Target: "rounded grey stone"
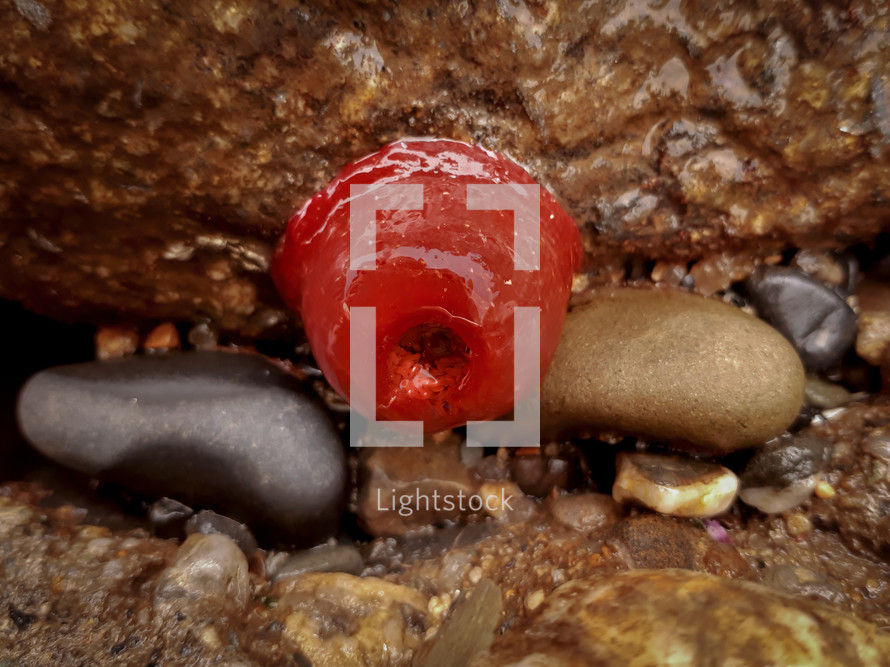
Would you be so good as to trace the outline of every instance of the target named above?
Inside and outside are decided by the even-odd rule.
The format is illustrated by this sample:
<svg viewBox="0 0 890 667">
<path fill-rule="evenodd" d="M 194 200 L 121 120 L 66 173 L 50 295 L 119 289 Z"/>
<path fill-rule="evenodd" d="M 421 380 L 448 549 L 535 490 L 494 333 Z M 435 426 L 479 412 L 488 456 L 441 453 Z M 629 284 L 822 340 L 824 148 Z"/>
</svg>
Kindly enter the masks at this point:
<svg viewBox="0 0 890 667">
<path fill-rule="evenodd" d="M 245 522 L 274 542 L 313 545 L 337 532 L 346 481 L 345 459 L 342 443 L 326 412 L 314 399 L 303 393 L 299 381 L 258 355 L 201 351 L 80 364 L 49 369 L 32 376 L 20 392 L 17 409 L 19 427 L 28 441 L 48 457 L 70 467 L 154 497 L 169 496 L 195 507 L 211 508 Z"/>
<path fill-rule="evenodd" d="M 832 445 L 820 437 L 807 433 L 802 433 L 792 436 L 786 436 L 778 439 L 757 450 L 749 461 L 740 477 L 742 486 L 748 488 L 770 487 L 783 488 L 802 481 L 824 470 L 832 452 Z"/>
</svg>

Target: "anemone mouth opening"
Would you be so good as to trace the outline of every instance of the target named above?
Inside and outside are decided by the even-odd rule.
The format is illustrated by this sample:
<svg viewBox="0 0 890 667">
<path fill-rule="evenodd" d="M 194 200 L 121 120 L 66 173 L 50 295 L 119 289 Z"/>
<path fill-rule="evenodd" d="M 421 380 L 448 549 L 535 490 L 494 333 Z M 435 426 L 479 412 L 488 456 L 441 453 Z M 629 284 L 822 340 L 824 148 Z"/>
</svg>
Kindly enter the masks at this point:
<svg viewBox="0 0 890 667">
<path fill-rule="evenodd" d="M 462 337 L 454 330 L 437 323 L 424 323 L 408 329 L 392 347 L 387 360 L 388 376 L 391 380 L 391 401 L 416 400 L 425 401 L 436 413 L 448 415 L 456 406 L 454 399 L 465 383 L 469 371 L 470 349 Z"/>
</svg>

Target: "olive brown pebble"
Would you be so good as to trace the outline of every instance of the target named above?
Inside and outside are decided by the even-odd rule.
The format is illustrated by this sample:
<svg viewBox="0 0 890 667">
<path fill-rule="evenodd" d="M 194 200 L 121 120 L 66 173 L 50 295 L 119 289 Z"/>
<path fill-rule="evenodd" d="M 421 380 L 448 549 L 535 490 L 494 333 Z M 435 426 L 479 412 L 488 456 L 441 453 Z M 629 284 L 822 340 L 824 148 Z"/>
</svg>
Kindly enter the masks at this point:
<svg viewBox="0 0 890 667">
<path fill-rule="evenodd" d="M 677 569 L 655 570 L 643 569 L 572 581 L 561 586 L 548 597 L 534 614 L 496 639 L 489 652 L 470 663 L 474 667 L 490 667 L 512 665 L 705 665 L 797 665 L 845 667 L 889 665 L 890 639 L 871 624 L 820 603 L 774 592 L 762 585 Z"/>
<path fill-rule="evenodd" d="M 616 288 L 596 291 L 589 302 L 568 313 L 559 346 L 542 386 L 542 425 L 551 433 L 595 431 L 618 432 L 698 450 L 727 451 L 758 445 L 784 431 L 795 419 L 804 397 L 805 373 L 799 357 L 785 338 L 766 323 L 732 306 L 680 291 L 657 289 Z"/>
<path fill-rule="evenodd" d="M 26 439 L 46 456 L 62 464 L 121 485 L 133 491 L 155 497 L 169 496 L 198 507 L 208 507 L 249 524 L 253 530 L 277 542 L 313 545 L 337 532 L 346 481 L 345 456 L 340 438 L 323 408 L 301 390 L 300 382 L 258 355 L 202 351 L 71 365 L 44 370 L 32 377 L 20 391 L 17 412 L 19 426 Z"/>
</svg>

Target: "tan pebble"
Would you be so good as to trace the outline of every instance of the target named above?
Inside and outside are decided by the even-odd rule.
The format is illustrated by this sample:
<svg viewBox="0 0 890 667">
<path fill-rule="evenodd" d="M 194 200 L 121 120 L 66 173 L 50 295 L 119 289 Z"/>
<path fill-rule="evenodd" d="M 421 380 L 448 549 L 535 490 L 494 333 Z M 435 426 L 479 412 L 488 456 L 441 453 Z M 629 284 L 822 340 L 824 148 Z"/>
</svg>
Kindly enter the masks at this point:
<svg viewBox="0 0 890 667">
<path fill-rule="evenodd" d="M 138 348 L 139 340 L 138 332 L 134 328 L 120 327 L 101 327 L 94 336 L 96 358 L 100 360 L 113 359 L 135 354 Z"/>
<path fill-rule="evenodd" d="M 213 626 L 207 626 L 201 631 L 200 635 L 201 641 L 207 646 L 211 648 L 221 648 L 222 645 L 218 634 L 216 630 Z"/>
<path fill-rule="evenodd" d="M 525 603 L 526 608 L 531 611 L 539 607 L 544 600 L 545 594 L 543 590 L 539 589 L 530 593 L 526 596 Z"/>
<path fill-rule="evenodd" d="M 441 596 L 433 596 L 429 599 L 427 607 L 429 612 L 436 616 L 441 616 L 447 610 L 450 605 L 450 597 L 446 594 Z"/>
<path fill-rule="evenodd" d="M 870 364 L 876 366 L 880 365 L 885 352 L 890 348 L 890 285 L 884 283 L 868 280 L 864 280 L 857 288 L 856 292 L 859 302 L 859 328 L 856 343 L 856 352 Z"/>
<path fill-rule="evenodd" d="M 733 472 L 721 465 L 676 456 L 642 453 L 620 452 L 616 460 L 617 474 L 612 491 L 613 498 L 619 503 L 635 502 L 661 513 L 679 517 L 700 518 L 712 517 L 724 513 L 731 505 L 739 488 L 739 480 Z"/>
<path fill-rule="evenodd" d="M 804 395 L 805 374 L 798 355 L 785 338 L 766 323 L 725 303 L 672 289 L 601 288 L 590 302 L 569 312 L 555 357 L 544 379 L 541 395 L 542 425 L 550 436 L 588 431 L 615 432 L 698 449 L 724 451 L 760 445 L 784 431 L 796 418 Z"/>
<path fill-rule="evenodd" d="M 828 482 L 821 480 L 817 482 L 815 489 L 815 495 L 821 499 L 828 499 L 833 498 L 836 494 L 836 490 Z"/>
<path fill-rule="evenodd" d="M 574 295 L 582 292 L 590 286 L 590 279 L 588 275 L 583 273 L 581 274 L 574 274 L 572 282 L 571 291 Z"/>
<path fill-rule="evenodd" d="M 826 251 L 816 250 L 800 250 L 792 260 L 792 265 L 811 275 L 820 281 L 832 286 L 839 286 L 846 280 L 846 272 L 839 262 Z"/>
<path fill-rule="evenodd" d="M 154 328 L 148 335 L 143 346 L 145 350 L 163 350 L 178 349 L 181 345 L 179 334 L 175 326 L 171 323 L 164 323 Z"/>
<path fill-rule="evenodd" d="M 807 534 L 811 532 L 813 527 L 809 518 L 804 514 L 797 512 L 793 512 L 785 517 L 786 530 L 791 537 L 799 537 Z"/>
</svg>

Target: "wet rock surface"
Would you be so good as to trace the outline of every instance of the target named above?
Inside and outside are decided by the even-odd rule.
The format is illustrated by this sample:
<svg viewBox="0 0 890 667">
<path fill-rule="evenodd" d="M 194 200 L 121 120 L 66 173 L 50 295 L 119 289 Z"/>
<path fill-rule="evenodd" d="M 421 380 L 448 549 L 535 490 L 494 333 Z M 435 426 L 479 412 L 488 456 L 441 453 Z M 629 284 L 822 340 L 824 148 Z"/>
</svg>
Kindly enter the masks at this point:
<svg viewBox="0 0 890 667">
<path fill-rule="evenodd" d="M 832 495 L 814 496 L 810 509 L 816 522 L 827 527 L 833 527 L 856 553 L 872 553 L 885 560 L 890 556 L 890 460 L 881 444 L 887 436 L 887 427 L 890 423 L 890 410 L 885 400 L 878 403 L 853 405 L 822 426 L 813 428 L 816 433 L 834 443 L 833 455 L 822 476 L 836 492 Z"/>
<path fill-rule="evenodd" d="M 888 61 L 882 3 L 860 2 L 855 12 L 793 1 L 781 5 L 710 7 L 672 3 L 656 9 L 640 3 L 445 5 L 410 0 L 391 7 L 282 5 L 262 10 L 248 2 L 200 3 L 173 12 L 161 5 L 99 0 L 76 6 L 49 0 L 6 3 L 2 11 L 0 158 L 4 186 L 0 191 L 0 293 L 45 313 L 91 320 L 120 317 L 216 321 L 224 327 L 254 334 L 279 328 L 285 318 L 265 272 L 273 244 L 289 215 L 347 163 L 401 136 L 433 135 L 469 140 L 515 156 L 564 203 L 587 233 L 592 267 L 622 261 L 629 254 L 684 261 L 739 251 L 760 257 L 794 245 L 848 244 L 870 238 L 885 226 L 888 125 Z"/>
<path fill-rule="evenodd" d="M 502 635 L 487 655 L 477 658 L 472 665 L 607 665 L 643 663 L 653 665 L 709 663 L 710 656 L 721 655 L 721 661 L 743 664 L 795 664 L 851 666 L 887 665 L 890 638 L 879 634 L 874 626 L 820 604 L 779 594 L 760 585 L 680 570 L 630 571 L 607 577 L 569 582 L 555 591 L 526 623 Z"/>
<path fill-rule="evenodd" d="M 347 478 L 341 441 L 328 416 L 288 374 L 258 356 L 204 351 L 66 366 L 47 370 L 32 377 L 19 395 L 18 420 L 24 436 L 43 454 L 68 466 L 154 496 L 173 496 L 193 506 L 213 507 L 230 516 L 250 521 L 253 528 L 282 540 L 313 544 L 336 532 Z"/>
<path fill-rule="evenodd" d="M 303 576 L 278 582 L 273 590 L 277 599 L 276 610 L 285 614 L 283 637 L 296 649 L 302 660 L 314 665 L 411 665 L 414 651 L 418 649 L 426 631 L 440 620 L 428 611 L 427 597 L 416 590 L 372 577 L 359 578 L 345 573 L 308 573 Z"/>
<path fill-rule="evenodd" d="M 263 487 L 245 461 L 286 440 L 244 419 L 237 451 L 214 468 L 190 450 L 202 488 L 187 488 L 176 457 L 150 442 L 145 464 L 130 465 L 153 484 L 126 475 L 117 486 L 42 460 L 13 434 L 12 403 L 21 378 L 63 362 L 73 326 L 32 344 L 16 316 L 0 332 L 13 369 L 0 385 L 0 480 L 25 478 L 38 483 L 0 486 L 0 667 L 58 664 L 206 665 L 408 664 L 483 648 L 494 632 L 499 652 L 525 629 L 553 636 L 547 647 L 570 664 L 624 617 L 647 639 L 646 622 L 674 620 L 674 609 L 647 614 L 659 596 L 640 581 L 622 587 L 646 600 L 581 628 L 593 613 L 563 604 L 558 622 L 549 617 L 566 581 L 598 586 L 623 570 L 673 568 L 759 582 L 802 603 L 793 609 L 758 590 L 748 602 L 756 628 L 765 608 L 789 619 L 815 601 L 890 629 L 890 491 L 890 409 L 875 393 L 890 375 L 886 234 L 872 247 L 856 245 L 886 228 L 887 26 L 882 7 L 784 4 L 762 8 L 596 1 L 573 8 L 553 3 L 430 7 L 425 4 L 249 7 L 240 1 L 169 8 L 101 0 L 71 8 L 54 1 L 20 0 L 0 10 L 0 265 L 0 293 L 46 313 L 88 321 L 84 359 L 163 354 L 184 344 L 208 351 L 225 344 L 282 358 L 280 367 L 234 391 L 266 392 L 270 379 L 321 395 L 340 429 L 344 410 L 280 308 L 266 275 L 271 248 L 287 216 L 345 163 L 406 134 L 450 136 L 507 152 L 550 188 L 583 227 L 587 257 L 572 286 L 578 308 L 612 286 L 656 284 L 769 318 L 808 362 L 805 403 L 777 447 L 778 413 L 799 398 L 798 371 L 759 355 L 737 356 L 740 326 L 724 318 L 736 347 L 728 354 L 712 345 L 720 326 L 678 324 L 678 331 L 702 331 L 711 345 L 692 350 L 685 334 L 666 337 L 703 366 L 659 365 L 678 348 L 649 345 L 647 362 L 625 364 L 585 409 L 629 378 L 655 392 L 635 396 L 628 423 L 583 419 L 540 450 L 470 450 L 460 432 L 436 435 L 420 455 L 373 458 L 370 451 L 350 453 L 330 483 L 351 491 L 337 538 L 311 550 L 282 551 L 294 538 L 283 507 L 309 515 L 293 489 L 277 490 L 271 521 L 245 502 L 244 490 Z M 710 475 L 679 475 L 662 452 L 689 447 L 753 482 L 718 519 L 680 519 L 612 500 L 616 459 L 662 451 L 637 481 L 674 490 Z M 216 404 L 231 381 L 201 369 L 159 382 L 136 403 L 166 405 L 197 386 Z M 696 644 L 703 662 L 723 662 L 736 646 L 706 622 L 730 593 L 718 594 L 683 630 L 710 634 Z M 815 641 L 833 638 L 823 662 L 851 643 L 869 649 L 875 628 L 818 620 Z M 103 395 L 85 400 L 97 430 L 64 445 L 74 453 L 130 436 L 94 412 Z M 478 498 L 479 511 L 420 510 L 454 491 Z M 773 625 L 745 649 L 782 649 L 789 639 Z M 751 398 L 784 372 L 787 381 L 762 406 Z M 652 415 L 670 416 L 681 436 L 652 425 Z M 279 465 L 273 474 L 303 482 L 311 477 Z M 692 619 L 697 596 L 674 595 Z M 582 382 L 573 382 L 564 396 L 590 398 Z M 312 532 L 311 545 L 338 529 L 335 522 Z M 855 350 L 849 348 L 852 311 L 859 316 Z M 743 286 L 749 284 L 776 279 L 762 294 Z M 682 294 L 670 312 L 690 315 Z M 703 394 L 723 402 L 693 409 Z M 141 431 L 159 434 L 163 415 Z M 718 359 L 739 371 L 713 372 Z M 237 398 L 260 413 L 262 400 Z M 671 573 L 653 574 L 664 591 Z M 397 511 L 408 494 L 408 517 Z"/>
<path fill-rule="evenodd" d="M 783 431 L 795 419 L 803 399 L 805 378 L 799 358 L 789 344 L 773 328 L 732 306 L 679 291 L 636 289 L 603 289 L 592 296 L 590 302 L 568 313 L 560 344 L 542 387 L 542 423 L 552 430 L 582 432 L 613 431 L 699 449 L 722 451 L 759 445 Z"/>
</svg>

